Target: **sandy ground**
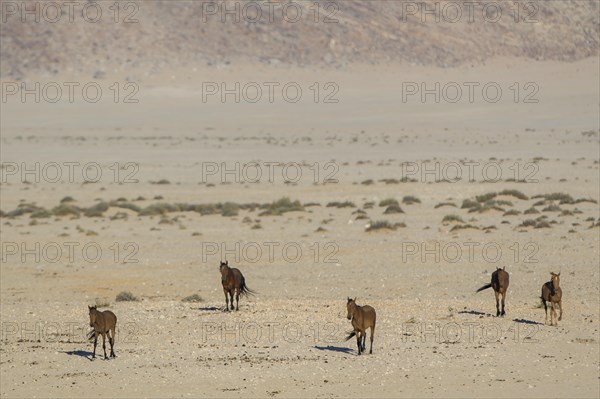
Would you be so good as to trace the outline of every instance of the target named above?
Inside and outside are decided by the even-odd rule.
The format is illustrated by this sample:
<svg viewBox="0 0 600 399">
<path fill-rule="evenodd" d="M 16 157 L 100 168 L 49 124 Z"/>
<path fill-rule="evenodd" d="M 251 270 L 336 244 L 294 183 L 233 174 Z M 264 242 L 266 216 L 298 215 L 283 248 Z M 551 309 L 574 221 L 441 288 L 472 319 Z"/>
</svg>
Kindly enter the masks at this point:
<svg viewBox="0 0 600 399">
<path fill-rule="evenodd" d="M 286 196 L 311 207 L 277 216 L 261 215 L 262 209 L 241 209 L 235 217 L 182 211 L 147 217 L 113 205 L 101 217 L 71 216 L 32 218 L 30 214 L 1 218 L 2 252 L 0 297 L 2 330 L 0 361 L 2 397 L 599 397 L 599 248 L 598 203 L 585 201 L 569 204 L 550 201 L 539 205 L 537 195 L 562 192 L 576 199 L 599 200 L 598 59 L 569 64 L 497 60 L 484 66 L 443 70 L 405 66 L 320 71 L 268 68 L 173 71 L 158 77 L 139 74 L 139 104 L 113 103 L 111 95 L 94 104 L 81 101 L 51 103 L 13 100 L 2 103 L 2 212 L 11 212 L 24 201 L 51 210 L 69 195 L 80 208 L 120 198 L 143 208 L 153 204 L 270 203 Z M 297 82 L 305 91 L 298 103 L 202 100 L 202 82 L 253 82 Z M 402 100 L 402 82 L 472 82 L 497 82 L 505 91 L 498 103 Z M 114 361 L 90 360 L 92 345 L 84 339 L 88 328 L 87 304 L 114 311 L 119 319 Z M 378 310 L 373 355 L 357 356 L 355 342 L 344 340 L 350 327 L 345 307 L 348 295 Z M 225 258 L 242 271 L 256 296 L 241 299 L 239 312 L 225 313 L 218 264 Z M 538 296 L 551 271 L 560 272 L 565 313 L 557 328 L 546 325 Z M 505 318 L 497 318 L 492 290 L 475 294 L 496 267 L 506 267 L 511 277 Z M 503 211 L 470 212 L 460 207 L 464 199 L 509 189 L 522 191 L 529 199 L 501 196 Z M 337 83 L 339 103 L 313 102 L 310 84 Z M 509 85 L 534 82 L 539 89 L 536 103 L 515 102 Z M 406 225 L 395 230 L 364 231 L 368 223 L 381 220 Z M 380 200 L 397 198 L 404 213 L 386 214 Z M 545 215 L 550 228 L 521 227 L 524 221 Z M 121 291 L 131 291 L 139 301 L 115 302 Z M 96 183 L 83 169 L 91 164 L 101 173 Z M 106 89 L 114 80 L 123 84 L 125 77 L 110 77 L 100 83 Z M 464 223 L 442 222 L 446 215 L 458 215 Z M 333 201 L 352 201 L 349 207 L 326 206 Z M 191 294 L 199 294 L 202 302 L 182 302 Z M 420 203 L 401 203 L 408 194 L 419 198 Z M 57 163 L 62 176 L 53 181 Z M 65 162 L 73 162 L 73 179 Z M 476 227 L 451 230 L 456 224 Z M 254 183 L 256 164 L 262 174 Z M 534 206 L 539 214 L 522 213 Z"/>
</svg>

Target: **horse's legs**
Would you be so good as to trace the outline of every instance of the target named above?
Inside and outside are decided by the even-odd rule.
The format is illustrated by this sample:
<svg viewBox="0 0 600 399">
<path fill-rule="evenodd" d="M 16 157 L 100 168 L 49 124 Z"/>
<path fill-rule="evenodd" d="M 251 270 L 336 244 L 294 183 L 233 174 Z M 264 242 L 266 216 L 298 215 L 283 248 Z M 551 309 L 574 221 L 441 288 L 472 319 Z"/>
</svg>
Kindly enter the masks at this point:
<svg viewBox="0 0 600 399">
<path fill-rule="evenodd" d="M 560 314 L 558 318 L 558 321 L 561 321 L 562 319 L 563 308 L 562 307 L 562 301 L 559 301 L 558 304 L 560 308 Z"/>
<path fill-rule="evenodd" d="M 103 344 L 104 358 L 107 359 L 108 359 L 108 357 L 106 353 L 106 332 L 102 333 L 103 340 Z"/>
<path fill-rule="evenodd" d="M 361 338 L 360 331 L 356 331 L 357 343 L 358 351 L 358 355 L 361 355 Z"/>
<path fill-rule="evenodd" d="M 371 326 L 370 344 L 370 352 L 368 353 L 372 354 L 372 348 L 374 339 L 374 335 L 375 325 Z"/>
<path fill-rule="evenodd" d="M 109 335 L 109 342 L 111 347 L 110 354 L 111 357 L 116 357 L 115 353 L 114 352 L 115 331 L 115 328 L 112 328 L 111 331 L 111 335 Z"/>
<path fill-rule="evenodd" d="M 548 312 L 546 300 L 542 298 L 543 299 L 541 299 L 545 309 L 545 325 L 547 325 L 548 319 Z"/>
<path fill-rule="evenodd" d="M 499 295 L 498 291 L 494 291 L 496 301 L 497 315 L 496 314 L 497 318 L 500 314 L 499 303 Z"/>
<path fill-rule="evenodd" d="M 98 335 L 97 332 L 94 332 L 95 336 L 94 341 L 94 349 L 92 358 L 95 358 L 95 355 L 97 344 Z"/>
<path fill-rule="evenodd" d="M 233 310 L 234 310 L 234 303 L 233 305 L 234 299 L 234 290 L 231 290 L 229 294 L 230 294 L 230 309 Z"/>
<path fill-rule="evenodd" d="M 239 310 L 239 300 L 240 292 L 239 288 L 237 289 L 236 290 L 236 311 Z"/>
<path fill-rule="evenodd" d="M 366 344 L 365 346 L 366 340 L 366 330 L 365 328 L 364 332 L 360 333 L 362 334 L 362 351 L 364 352 L 366 348 Z"/>
<path fill-rule="evenodd" d="M 225 298 L 226 300 L 226 304 L 225 311 L 229 311 L 229 305 L 228 294 L 227 290 L 224 289 Z"/>
<path fill-rule="evenodd" d="M 502 295 L 502 307 L 501 316 L 504 316 L 505 314 L 505 304 L 506 290 Z"/>
</svg>

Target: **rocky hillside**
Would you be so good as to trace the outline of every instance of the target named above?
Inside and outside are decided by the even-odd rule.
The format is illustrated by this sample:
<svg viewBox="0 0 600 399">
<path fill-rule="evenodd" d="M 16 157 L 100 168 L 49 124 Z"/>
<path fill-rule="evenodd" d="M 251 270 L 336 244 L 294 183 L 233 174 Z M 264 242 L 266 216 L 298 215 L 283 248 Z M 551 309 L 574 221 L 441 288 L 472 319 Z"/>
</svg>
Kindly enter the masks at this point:
<svg viewBox="0 0 600 399">
<path fill-rule="evenodd" d="M 429 1 L 425 6 L 430 13 L 424 12 L 422 2 L 350 0 L 290 1 L 225 1 L 215 2 L 170 0 L 162 1 L 121 1 L 117 10 L 112 1 L 80 2 L 72 7 L 64 3 L 60 12 L 54 2 L 11 2 L 3 0 L 0 30 L 1 77 L 22 78 L 32 74 L 52 74 L 79 72 L 92 75 L 117 70 L 140 69 L 152 72 L 171 66 L 234 64 L 245 62 L 343 67 L 351 63 L 375 64 L 399 62 L 447 67 L 483 61 L 496 56 L 511 56 L 542 60 L 572 61 L 599 54 L 599 1 L 523 1 L 516 6 L 514 1 L 481 1 L 472 9 L 462 1 L 450 2 Z M 22 9 L 24 3 L 31 13 Z"/>
</svg>

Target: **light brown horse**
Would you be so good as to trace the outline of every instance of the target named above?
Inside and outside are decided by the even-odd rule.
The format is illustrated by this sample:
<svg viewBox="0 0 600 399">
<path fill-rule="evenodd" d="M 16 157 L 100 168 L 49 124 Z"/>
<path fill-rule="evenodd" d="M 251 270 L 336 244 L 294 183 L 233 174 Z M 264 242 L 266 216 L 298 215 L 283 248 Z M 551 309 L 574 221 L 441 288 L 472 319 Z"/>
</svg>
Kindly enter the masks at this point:
<svg viewBox="0 0 600 399">
<path fill-rule="evenodd" d="M 548 311 L 547 307 L 546 302 L 550 302 L 551 311 L 550 324 L 551 325 L 558 325 L 557 320 L 555 324 L 553 324 L 553 320 L 556 319 L 556 314 L 555 303 L 559 306 L 560 310 L 560 314 L 558 318 L 559 322 L 562 318 L 563 309 L 562 306 L 562 291 L 559 285 L 560 281 L 560 273 L 556 274 L 551 271 L 551 280 L 545 283 L 542 287 L 541 295 L 541 299 L 545 309 L 546 314 L 545 323 L 546 325 L 548 321 Z"/>
<path fill-rule="evenodd" d="M 231 302 L 231 310 L 234 310 L 233 301 L 233 294 L 236 293 L 236 305 L 235 310 L 239 310 L 239 300 L 240 294 L 245 295 L 252 295 L 256 293 L 248 288 L 245 282 L 245 279 L 239 269 L 235 268 L 230 268 L 228 265 L 228 261 L 222 262 L 221 260 L 219 269 L 222 277 L 221 280 L 226 301 L 226 306 L 225 311 L 229 311 L 229 305 Z M 229 303 L 228 293 L 231 300 Z"/>
<path fill-rule="evenodd" d="M 479 292 L 492 287 L 495 294 L 497 313 L 496 317 L 505 315 L 505 300 L 507 291 L 509 284 L 509 274 L 505 270 L 505 268 L 497 268 L 492 274 L 491 279 L 491 283 L 484 285 L 475 292 Z M 502 295 L 502 311 L 500 311 L 499 302 L 499 296 Z"/>
<path fill-rule="evenodd" d="M 89 309 L 90 325 L 93 329 L 88 336 L 89 339 L 94 338 L 94 350 L 92 358 L 95 358 L 98 335 L 102 335 L 103 339 L 103 347 L 105 359 L 108 359 L 105 342 L 106 335 L 109 335 L 110 351 L 110 357 L 116 357 L 114 350 L 114 345 L 116 326 L 117 318 L 113 312 L 107 310 L 105 311 L 98 311 L 96 306 L 88 306 Z"/>
<path fill-rule="evenodd" d="M 360 355 L 365 349 L 366 331 L 369 327 L 371 329 L 370 344 L 370 354 L 372 354 L 374 335 L 376 320 L 376 313 L 374 308 L 368 305 L 360 306 L 356 304 L 356 299 L 347 298 L 347 312 L 348 310 L 347 318 L 351 320 L 354 331 L 351 332 L 346 339 L 347 341 L 356 335 L 357 339 L 358 355 Z"/>
</svg>

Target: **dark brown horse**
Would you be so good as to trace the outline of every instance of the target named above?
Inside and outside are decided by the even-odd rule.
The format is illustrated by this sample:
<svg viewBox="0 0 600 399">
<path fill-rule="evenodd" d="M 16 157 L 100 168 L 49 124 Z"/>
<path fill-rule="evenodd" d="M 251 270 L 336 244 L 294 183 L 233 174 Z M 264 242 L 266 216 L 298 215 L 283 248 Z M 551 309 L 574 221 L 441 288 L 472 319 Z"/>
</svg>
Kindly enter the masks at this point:
<svg viewBox="0 0 600 399">
<path fill-rule="evenodd" d="M 358 356 L 365 350 L 366 331 L 369 327 L 371 329 L 370 344 L 370 354 L 372 354 L 372 350 L 374 337 L 374 333 L 376 321 L 376 313 L 374 308 L 367 305 L 361 306 L 357 305 L 355 299 L 347 298 L 347 312 L 348 310 L 347 318 L 351 320 L 354 331 L 351 332 L 346 339 L 346 342 L 354 336 L 358 337 L 357 338 Z"/>
<path fill-rule="evenodd" d="M 235 310 L 239 310 L 239 300 L 240 294 L 245 295 L 251 295 L 256 293 L 249 289 L 245 283 L 245 279 L 239 269 L 235 268 L 230 268 L 228 265 L 228 261 L 222 262 L 221 260 L 220 265 L 220 270 L 222 278 L 221 280 L 226 300 L 226 306 L 225 311 L 229 311 L 229 305 L 231 302 L 231 310 L 234 310 L 233 301 L 233 294 L 236 293 L 236 305 Z M 229 303 L 229 296 L 231 300 Z"/>
<path fill-rule="evenodd" d="M 505 268 L 497 268 L 492 274 L 491 283 L 485 285 L 477 290 L 476 293 L 486 289 L 492 287 L 494 291 L 496 300 L 497 316 L 505 316 L 505 300 L 506 294 L 509 284 L 509 274 L 505 270 Z M 499 304 L 499 295 L 502 295 L 502 311 L 500 311 Z"/>
<path fill-rule="evenodd" d="M 116 357 L 114 350 L 114 345 L 116 326 L 117 318 L 113 312 L 107 310 L 105 311 L 98 311 L 96 306 L 88 306 L 89 309 L 90 325 L 93 329 L 88 336 L 89 339 L 94 338 L 94 346 L 93 359 L 95 357 L 98 335 L 102 335 L 103 339 L 103 347 L 105 359 L 108 359 L 105 342 L 106 335 L 109 335 L 110 351 L 110 357 Z"/>
<path fill-rule="evenodd" d="M 545 323 L 547 325 L 548 317 L 548 311 L 547 307 L 546 302 L 550 302 L 551 311 L 550 324 L 553 325 L 558 325 L 557 321 L 553 324 L 553 320 L 555 320 L 557 315 L 556 314 L 555 304 L 559 305 L 560 311 L 560 315 L 558 318 L 559 322 L 562 318 L 563 309 L 562 306 L 562 291 L 559 285 L 560 281 L 560 273 L 556 274 L 551 271 L 551 280 L 545 283 L 542 287 L 541 295 L 541 299 L 545 309 L 546 314 Z"/>
</svg>

